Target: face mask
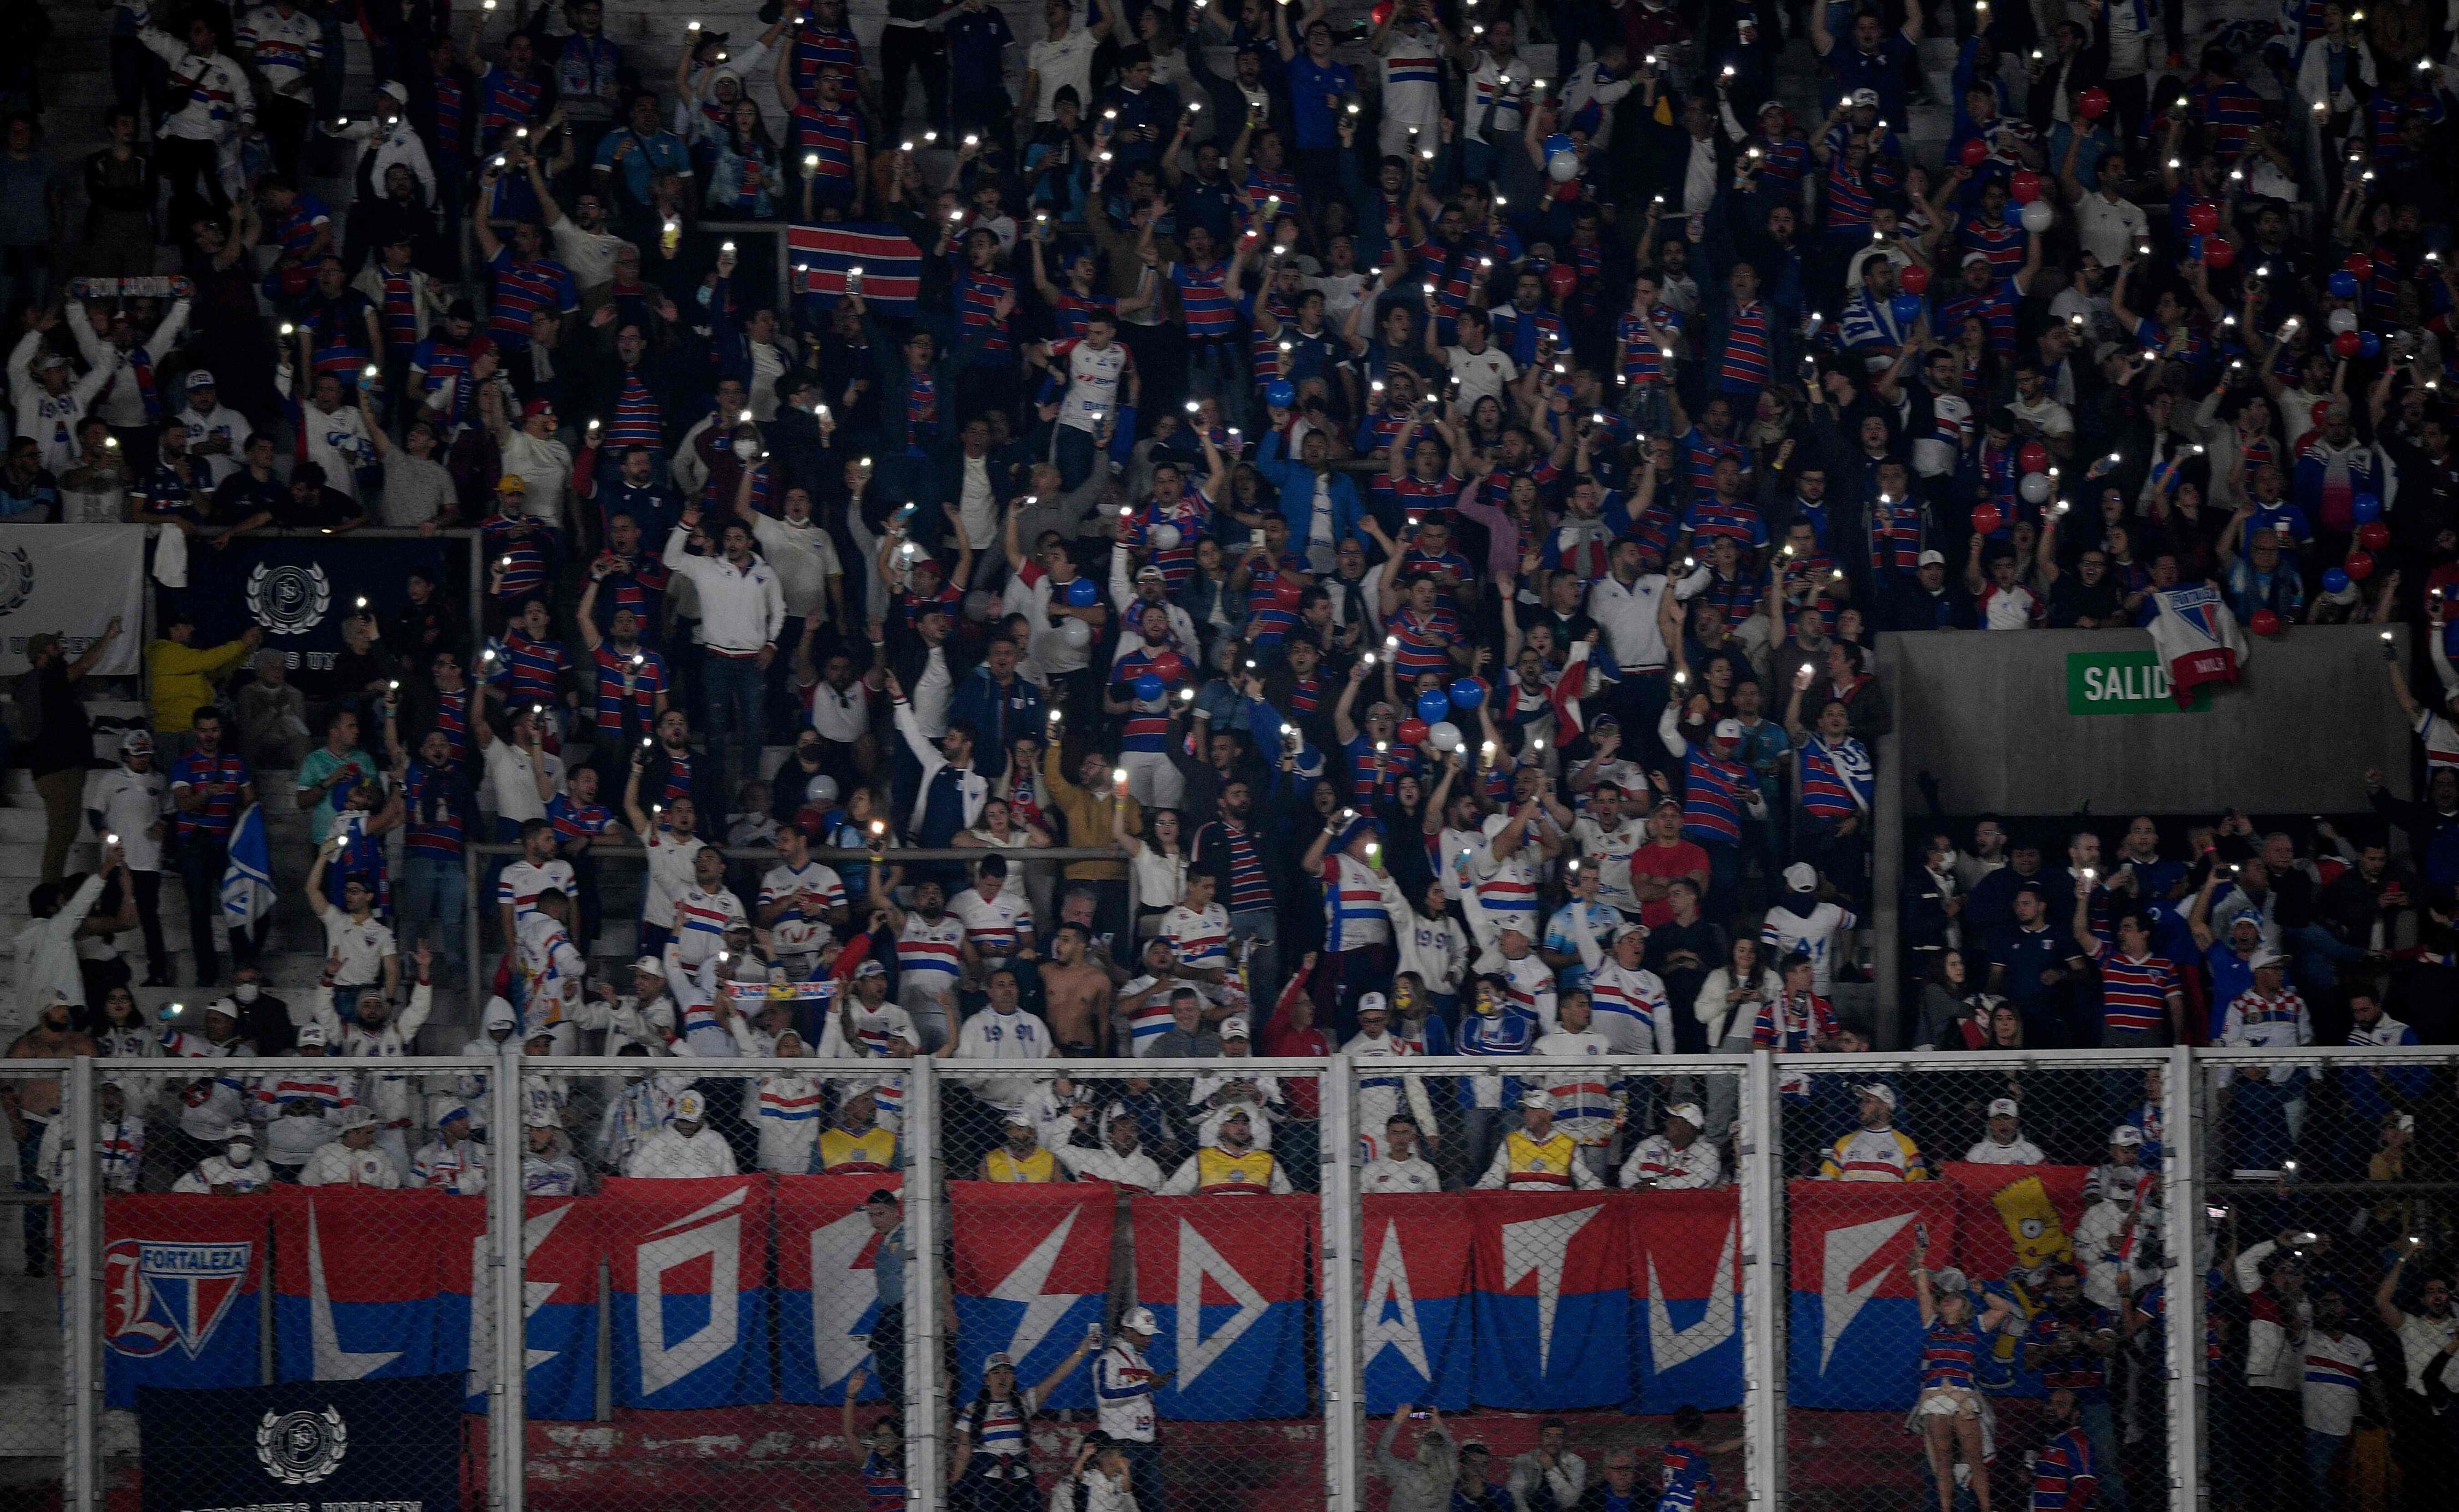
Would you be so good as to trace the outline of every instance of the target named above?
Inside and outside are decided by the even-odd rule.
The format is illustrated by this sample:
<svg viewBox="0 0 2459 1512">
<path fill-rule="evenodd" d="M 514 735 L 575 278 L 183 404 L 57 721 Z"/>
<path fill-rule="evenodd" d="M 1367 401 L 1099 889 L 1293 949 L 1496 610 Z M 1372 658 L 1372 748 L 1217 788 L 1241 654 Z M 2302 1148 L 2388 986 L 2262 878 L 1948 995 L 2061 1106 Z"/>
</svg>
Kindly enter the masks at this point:
<svg viewBox="0 0 2459 1512">
<path fill-rule="evenodd" d="M 261 994 L 261 985 L 254 983 L 242 983 L 233 988 L 233 998 L 241 1003 L 251 1003 L 257 1000 Z"/>
<path fill-rule="evenodd" d="M 756 459 L 760 453 L 759 442 L 747 439 L 737 439 L 732 444 L 732 450 L 735 456 L 744 461 L 748 462 Z"/>
</svg>

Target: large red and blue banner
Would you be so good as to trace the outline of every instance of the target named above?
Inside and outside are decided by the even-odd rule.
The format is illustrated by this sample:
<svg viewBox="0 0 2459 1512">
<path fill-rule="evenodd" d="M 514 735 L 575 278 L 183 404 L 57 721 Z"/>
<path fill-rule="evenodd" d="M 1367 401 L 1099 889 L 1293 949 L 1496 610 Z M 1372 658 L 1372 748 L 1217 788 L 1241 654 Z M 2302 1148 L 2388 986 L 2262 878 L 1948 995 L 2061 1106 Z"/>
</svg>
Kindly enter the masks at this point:
<svg viewBox="0 0 2459 1512">
<path fill-rule="evenodd" d="M 1631 1376 L 1637 1411 L 1658 1415 L 1687 1404 L 1708 1412 L 1737 1406 L 1743 1399 L 1744 1369 L 1741 1302 L 1742 1222 L 1737 1191 L 1729 1188 L 1636 1194 L 1627 1200 L 1630 1306 L 1639 1315 L 1630 1320 Z"/>
<path fill-rule="evenodd" d="M 1362 1199 L 1361 1275 L 1365 1278 L 1357 1323 L 1365 1411 L 1383 1416 L 1405 1402 L 1455 1412 L 1471 1405 L 1476 1382 L 1468 1207 L 1464 1194 L 1371 1194 Z"/>
<path fill-rule="evenodd" d="M 774 1219 L 776 1242 L 780 1398 L 790 1403 L 840 1404 L 855 1370 L 864 1369 L 865 1380 L 856 1400 L 878 1400 L 883 1395 L 869 1341 L 881 1312 L 875 1260 L 884 1237 L 872 1222 L 865 1204 L 872 1191 L 899 1188 L 901 1178 L 872 1174 L 856 1176 L 788 1176 L 775 1179 Z"/>
<path fill-rule="evenodd" d="M 962 1350 L 955 1359 L 960 1399 L 970 1400 L 980 1391 L 982 1360 L 992 1352 L 1008 1354 L 1023 1385 L 1037 1385 L 1104 1323 L 1119 1188 L 1100 1182 L 1032 1185 L 974 1182 L 949 1184 L 954 1245 L 951 1289 Z M 1092 1407 L 1090 1353 L 1042 1400 L 1048 1408 Z"/>
<path fill-rule="evenodd" d="M 771 1220 L 771 1183 L 766 1176 L 680 1180 L 609 1179 L 594 1210 L 608 1266 L 614 1341 L 614 1395 L 617 1405 L 632 1408 L 702 1408 L 770 1401 L 774 1395 L 768 1350 L 767 1251 Z"/>
<path fill-rule="evenodd" d="M 281 1380 L 351 1380 L 459 1373 L 468 1367 L 474 1273 L 483 1273 L 486 1215 L 483 1197 L 346 1187 L 288 1188 L 274 1193 L 277 1369 Z"/>
<path fill-rule="evenodd" d="M 1575 1191 L 1532 1193 L 1467 1193 L 1472 1239 L 1478 1399 L 1482 1405 L 1524 1412 L 1622 1405 L 1630 1396 L 1629 1230 L 1623 1211 L 1635 1198 Z"/>
<path fill-rule="evenodd" d="M 135 1407 L 139 1387 L 198 1388 L 262 1384 L 260 1354 L 271 1197 L 115 1193 L 105 1208 L 102 1299 L 106 1405 L 116 1409 Z"/>
<path fill-rule="evenodd" d="M 1320 1200 L 1312 1196 L 1160 1197 L 1136 1195 L 1131 1201 L 1138 1300 L 1154 1312 L 1160 1332 L 1145 1352 L 1152 1368 L 1170 1376 L 1155 1402 L 1161 1416 L 1196 1421 L 1295 1417 L 1309 1410 L 1308 1373 Z"/>
<path fill-rule="evenodd" d="M 795 224 L 788 227 L 788 254 L 798 276 L 795 287 L 833 304 L 851 288 L 877 313 L 907 318 L 915 314 L 919 289 L 921 252 L 914 241 L 894 224 L 884 222 L 837 222 L 821 224 Z"/>
</svg>

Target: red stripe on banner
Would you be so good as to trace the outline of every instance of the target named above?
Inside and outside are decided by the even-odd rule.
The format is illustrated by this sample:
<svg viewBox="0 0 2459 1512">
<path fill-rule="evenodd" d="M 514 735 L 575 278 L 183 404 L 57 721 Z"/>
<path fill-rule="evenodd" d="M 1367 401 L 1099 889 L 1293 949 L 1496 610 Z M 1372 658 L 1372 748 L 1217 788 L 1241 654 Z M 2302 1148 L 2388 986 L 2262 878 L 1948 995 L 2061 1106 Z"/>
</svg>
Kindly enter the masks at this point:
<svg viewBox="0 0 2459 1512">
<path fill-rule="evenodd" d="M 1118 1187 L 1102 1182 L 1028 1185 L 960 1181 L 949 1183 L 954 1246 L 952 1288 L 960 1296 L 990 1296 L 1065 1225 L 1067 1229 L 1040 1287 L 1040 1294 L 1090 1295 L 1107 1291 Z"/>
<path fill-rule="evenodd" d="M 812 1251 L 809 1236 L 862 1210 L 871 1193 L 878 1189 L 901 1190 L 901 1176 L 891 1174 L 774 1176 L 773 1219 L 779 1238 L 777 1250 L 779 1286 L 791 1291 L 809 1290 L 812 1284 Z M 864 1243 L 856 1267 L 869 1270 L 877 1241 L 875 1232 Z"/>
<path fill-rule="evenodd" d="M 1953 1162 L 1940 1167 L 1943 1181 L 1961 1193 L 1955 1262 L 1974 1275 L 2001 1278 L 2019 1267 L 2028 1269 L 2053 1259 L 2072 1258 L 2070 1238 L 2081 1217 L 2088 1167 L 2066 1166 L 1991 1166 Z"/>
<path fill-rule="evenodd" d="M 1737 1292 L 1741 1287 L 1741 1220 L 1737 1188 L 1728 1187 L 1705 1190 L 1629 1193 L 1620 1198 L 1628 1229 L 1629 1289 L 1634 1296 L 1648 1295 L 1662 1299 L 1705 1299 L 1721 1289 Z"/>
<path fill-rule="evenodd" d="M 1470 1291 L 1469 1270 L 1473 1245 L 1467 1204 L 1462 1194 L 1369 1194 L 1362 1197 L 1363 1272 L 1372 1282 L 1380 1275 L 1386 1243 L 1397 1243 L 1411 1294 L 1417 1300 L 1438 1300 L 1465 1296 Z"/>
<path fill-rule="evenodd" d="M 1853 1183 L 1796 1179 L 1788 1184 L 1792 1289 L 1818 1292 L 1827 1281 L 1859 1292 L 1876 1278 L 1873 1297 L 1908 1299 L 1915 1295 L 1907 1268 L 1918 1226 L 1925 1226 L 1929 1240 L 1929 1262 L 1934 1269 L 1959 1263 L 1954 1253 L 1959 1230 L 1960 1189 L 1946 1183 Z"/>
<path fill-rule="evenodd" d="M 424 1302 L 442 1292 L 469 1292 L 473 1246 L 487 1229 L 486 1198 L 423 1191 L 282 1186 L 272 1191 L 276 1286 L 282 1296 L 310 1296 L 314 1268 L 320 1266 L 325 1295 L 336 1303 Z"/>
<path fill-rule="evenodd" d="M 635 1292 L 641 1252 L 654 1244 L 729 1223 L 736 1224 L 739 1290 L 759 1291 L 766 1285 L 766 1250 L 773 1208 L 770 1177 L 683 1179 L 608 1178 L 599 1197 L 584 1203 L 606 1256 L 611 1286 L 619 1294 Z"/>
<path fill-rule="evenodd" d="M 1136 1238 L 1137 1294 L 1140 1298 L 1172 1300 L 1179 1294 L 1182 1238 L 1190 1231 L 1269 1304 L 1301 1301 L 1307 1296 L 1307 1259 L 1314 1251 L 1321 1199 L 1312 1195 L 1140 1196 L 1131 1198 L 1130 1213 Z M 1202 1268 L 1200 1287 L 1203 1305 L 1230 1305 L 1240 1301 Z"/>
<path fill-rule="evenodd" d="M 1505 1267 L 1505 1228 L 1524 1224 L 1543 1224 L 1548 1238 L 1577 1225 L 1562 1251 L 1559 1295 L 1623 1291 L 1628 1287 L 1629 1250 L 1626 1223 L 1617 1208 L 1629 1200 L 1617 1193 L 1567 1191 L 1474 1191 L 1463 1194 L 1473 1219 L 1477 1288 L 1499 1294 L 1538 1295 L 1541 1290 L 1540 1270 L 1524 1256 L 1516 1266 Z"/>
</svg>

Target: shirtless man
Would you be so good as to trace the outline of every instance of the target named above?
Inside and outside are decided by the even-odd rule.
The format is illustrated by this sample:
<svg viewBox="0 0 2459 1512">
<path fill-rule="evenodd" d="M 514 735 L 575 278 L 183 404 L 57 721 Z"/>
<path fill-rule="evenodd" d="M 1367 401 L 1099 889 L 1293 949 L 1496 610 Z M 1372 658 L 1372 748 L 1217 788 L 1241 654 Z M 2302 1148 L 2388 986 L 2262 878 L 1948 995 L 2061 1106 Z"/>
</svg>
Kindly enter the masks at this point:
<svg viewBox="0 0 2459 1512">
<path fill-rule="evenodd" d="M 1089 936 L 1084 925 L 1071 921 L 1061 924 L 1050 941 L 1050 958 L 1040 966 L 1046 1019 L 1054 1041 L 1063 1055 L 1071 1057 L 1106 1057 L 1110 1036 L 1111 978 L 1106 969 L 1087 959 Z"/>
</svg>

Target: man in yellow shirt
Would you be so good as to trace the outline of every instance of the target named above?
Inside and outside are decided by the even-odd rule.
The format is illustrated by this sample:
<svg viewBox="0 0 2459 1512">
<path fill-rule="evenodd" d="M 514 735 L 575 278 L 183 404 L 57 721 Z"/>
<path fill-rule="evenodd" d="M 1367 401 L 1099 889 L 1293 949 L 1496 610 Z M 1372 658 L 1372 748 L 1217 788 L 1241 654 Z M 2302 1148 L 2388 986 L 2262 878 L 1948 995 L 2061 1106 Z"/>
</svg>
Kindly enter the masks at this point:
<svg viewBox="0 0 2459 1512">
<path fill-rule="evenodd" d="M 1543 1089 L 1532 1089 L 1522 1095 L 1524 1128 L 1507 1134 L 1489 1167 L 1477 1184 L 1478 1188 L 1522 1191 L 1557 1191 L 1602 1188 L 1603 1182 L 1585 1161 L 1578 1159 L 1579 1144 L 1570 1134 L 1554 1129 L 1553 1097 Z"/>
<path fill-rule="evenodd" d="M 982 1181 L 1008 1184 L 1047 1184 L 1062 1179 L 1053 1154 L 1040 1146 L 1029 1118 L 1021 1111 L 1007 1115 L 1004 1125 L 1005 1143 L 983 1156 L 979 1176 Z"/>
<path fill-rule="evenodd" d="M 830 1174 L 885 1174 L 897 1168 L 898 1155 L 896 1137 L 892 1130 L 878 1125 L 874 1092 L 867 1086 L 851 1090 L 841 1101 L 834 1126 L 821 1133 L 818 1148 L 821 1170 Z"/>
<path fill-rule="evenodd" d="M 1219 1112 L 1216 1142 L 1203 1146 L 1187 1159 L 1161 1188 L 1162 1195 L 1214 1194 L 1289 1194 L 1293 1188 L 1269 1149 L 1255 1147 L 1252 1111 L 1249 1104 L 1233 1103 Z"/>
<path fill-rule="evenodd" d="M 172 760 L 187 751 L 196 710 L 217 701 L 216 680 L 246 660 L 263 641 L 263 628 L 252 624 L 242 638 L 203 650 L 194 646 L 197 628 L 192 616 L 175 610 L 162 638 L 148 643 L 145 659 L 149 676 L 149 697 L 154 729 Z"/>
</svg>

